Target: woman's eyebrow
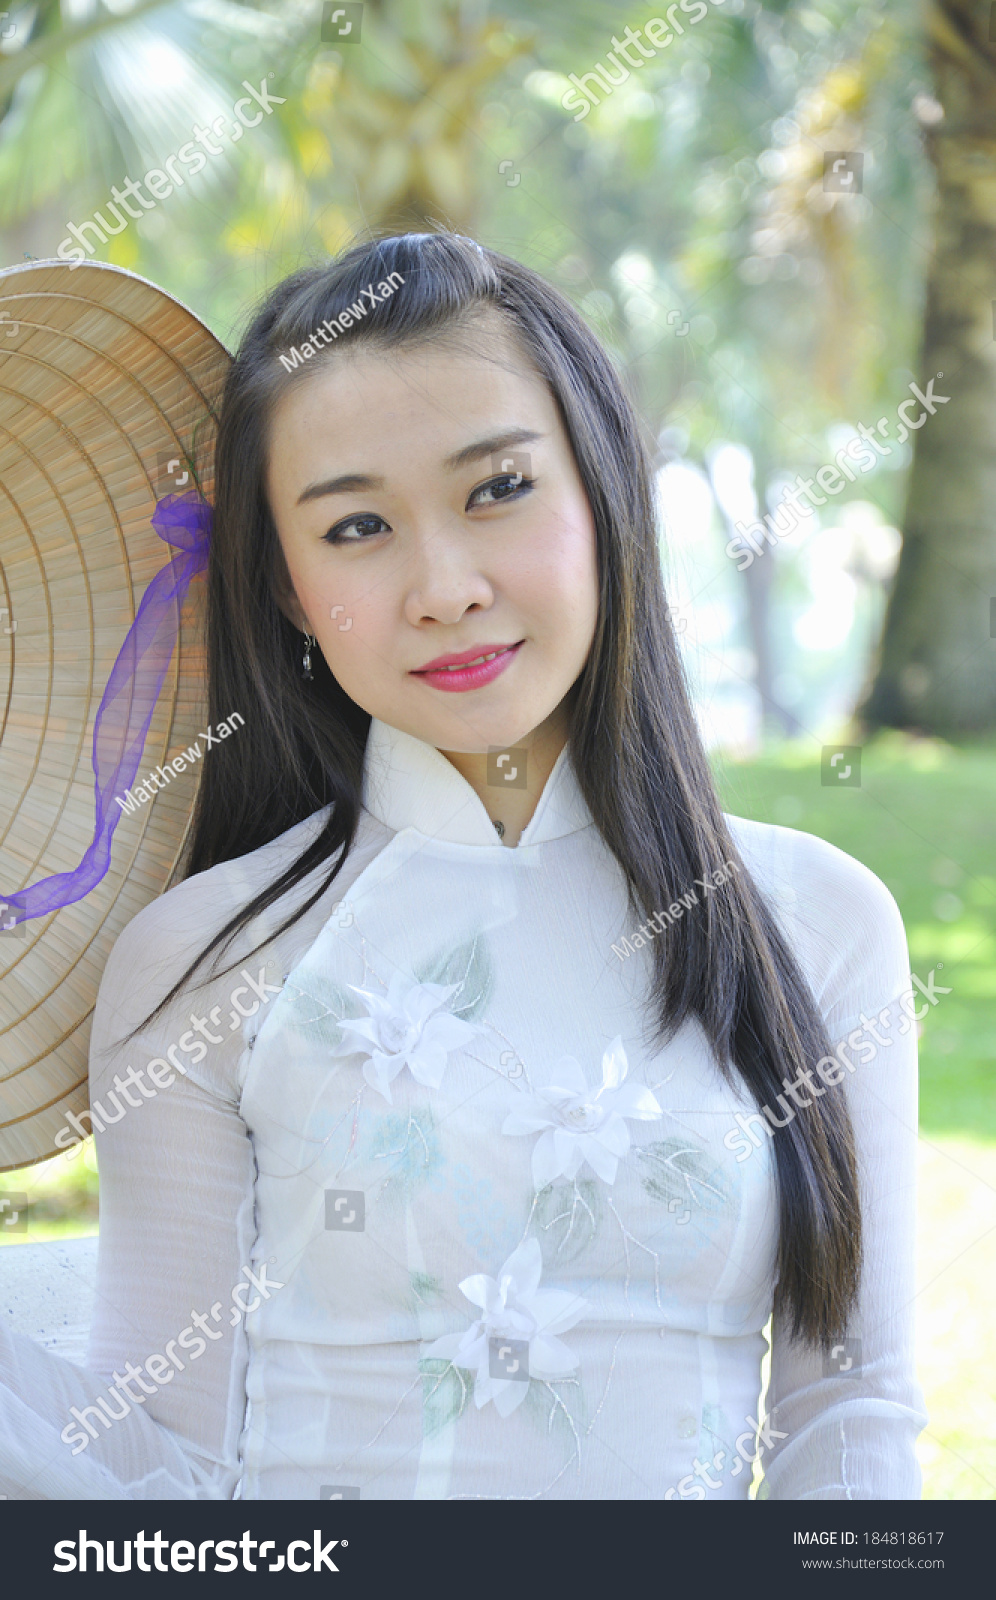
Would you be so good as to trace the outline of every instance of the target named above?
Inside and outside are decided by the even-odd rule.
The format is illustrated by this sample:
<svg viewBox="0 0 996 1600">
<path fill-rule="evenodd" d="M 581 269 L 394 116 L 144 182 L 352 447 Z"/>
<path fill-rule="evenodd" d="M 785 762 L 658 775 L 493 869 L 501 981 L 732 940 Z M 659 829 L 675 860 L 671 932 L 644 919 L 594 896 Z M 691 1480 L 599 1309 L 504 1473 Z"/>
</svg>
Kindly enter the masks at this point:
<svg viewBox="0 0 996 1600">
<path fill-rule="evenodd" d="M 524 428 L 518 428 L 478 440 L 449 456 L 443 464 L 447 470 L 452 471 L 478 460 L 487 455 L 498 455 L 514 449 L 516 446 L 523 445 L 542 439 L 546 435 Z"/>
<path fill-rule="evenodd" d="M 347 473 L 334 478 L 313 483 L 306 487 L 299 496 L 297 501 L 297 505 L 326 496 L 357 491 L 383 488 L 385 480 L 381 477 L 355 473 Z"/>
<path fill-rule="evenodd" d="M 547 435 L 525 428 L 517 428 L 483 438 L 462 448 L 445 459 L 442 466 L 448 471 L 455 471 L 488 455 L 501 455 L 518 447 L 543 439 Z M 346 473 L 333 478 L 316 482 L 306 487 L 298 497 L 297 504 L 331 495 L 381 489 L 385 486 L 383 477 L 360 473 Z"/>
</svg>

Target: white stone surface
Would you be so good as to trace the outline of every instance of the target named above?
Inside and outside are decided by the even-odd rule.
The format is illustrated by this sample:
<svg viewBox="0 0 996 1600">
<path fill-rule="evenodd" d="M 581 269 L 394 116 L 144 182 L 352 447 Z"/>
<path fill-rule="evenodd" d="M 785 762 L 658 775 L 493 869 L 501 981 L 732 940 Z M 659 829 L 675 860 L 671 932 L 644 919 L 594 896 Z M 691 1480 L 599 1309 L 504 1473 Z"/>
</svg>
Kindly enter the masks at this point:
<svg viewBox="0 0 996 1600">
<path fill-rule="evenodd" d="M 0 1315 L 11 1330 L 23 1334 L 71 1361 L 83 1363 L 94 1294 L 98 1239 L 93 1237 L 23 1244 L 7 1244 L 0 1248 Z"/>
</svg>

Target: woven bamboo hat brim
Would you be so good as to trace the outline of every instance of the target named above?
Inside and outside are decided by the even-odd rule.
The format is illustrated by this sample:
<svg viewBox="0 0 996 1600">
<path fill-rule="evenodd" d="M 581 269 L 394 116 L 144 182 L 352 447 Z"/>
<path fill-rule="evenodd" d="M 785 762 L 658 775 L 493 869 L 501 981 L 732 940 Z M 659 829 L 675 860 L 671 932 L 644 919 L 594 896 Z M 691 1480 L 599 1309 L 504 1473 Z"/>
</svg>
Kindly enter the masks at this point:
<svg viewBox="0 0 996 1600">
<path fill-rule="evenodd" d="M 40 261 L 0 271 L 0 900 L 49 876 L 77 868 L 94 835 L 93 731 L 100 698 L 145 589 L 175 554 L 149 523 L 158 501 L 183 488 L 188 471 L 209 501 L 212 496 L 214 425 L 230 355 L 195 315 L 154 285 L 116 266 Z M 59 1152 L 54 1137 L 87 1107 L 87 1066 L 90 1023 L 100 977 L 113 942 L 129 920 L 170 884 L 185 840 L 199 773 L 191 769 L 116 825 L 108 872 L 84 899 L 24 923 L 0 939 L 0 1171 L 31 1164 Z M 194 577 L 179 622 L 177 644 L 146 738 L 140 776 L 181 752 L 205 726 L 206 703 L 201 621 L 204 579 Z"/>
</svg>

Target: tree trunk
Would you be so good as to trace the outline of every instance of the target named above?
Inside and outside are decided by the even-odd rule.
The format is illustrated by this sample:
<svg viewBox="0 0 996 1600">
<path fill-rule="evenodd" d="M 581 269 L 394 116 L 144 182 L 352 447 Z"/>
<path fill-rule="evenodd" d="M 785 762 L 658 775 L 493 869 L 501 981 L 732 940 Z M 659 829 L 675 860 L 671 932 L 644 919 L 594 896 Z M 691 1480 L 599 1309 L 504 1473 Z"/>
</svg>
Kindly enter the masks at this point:
<svg viewBox="0 0 996 1600">
<path fill-rule="evenodd" d="M 935 248 L 928 276 L 919 387 L 950 398 L 931 415 L 920 403 L 905 408 L 917 429 L 899 567 L 886 616 L 877 676 L 859 713 L 870 727 L 914 728 L 945 736 L 987 731 L 996 727 L 996 638 L 991 637 L 991 600 L 996 599 L 996 104 L 996 44 L 988 39 L 990 7 L 971 0 L 935 0 L 928 13 L 935 93 L 945 115 L 927 130 L 927 148 L 937 176 Z"/>
<path fill-rule="evenodd" d="M 786 737 L 797 737 L 803 730 L 794 714 L 776 699 L 774 689 L 776 674 L 775 647 L 772 626 L 772 597 L 776 573 L 776 553 L 766 543 L 761 554 L 742 574 L 746 592 L 748 629 L 756 664 L 754 681 L 761 703 L 763 736 L 779 735 Z M 756 433 L 750 442 L 754 463 L 754 479 L 760 519 L 769 513 L 768 489 L 772 476 L 771 462 L 761 438 Z M 735 535 L 735 528 L 729 527 L 730 538 Z"/>
</svg>

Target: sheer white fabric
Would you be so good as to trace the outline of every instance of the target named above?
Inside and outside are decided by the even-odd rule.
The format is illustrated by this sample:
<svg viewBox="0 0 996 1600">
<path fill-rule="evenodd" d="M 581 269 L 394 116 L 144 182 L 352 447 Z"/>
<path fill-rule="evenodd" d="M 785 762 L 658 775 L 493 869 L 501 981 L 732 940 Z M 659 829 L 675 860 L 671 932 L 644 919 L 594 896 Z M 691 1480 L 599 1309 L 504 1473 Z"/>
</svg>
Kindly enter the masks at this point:
<svg viewBox="0 0 996 1600">
<path fill-rule="evenodd" d="M 216 929 L 302 850 L 326 816 L 322 812 L 261 850 L 186 881 L 141 912 L 118 941 L 105 971 L 92 1033 L 91 1084 L 101 1178 L 100 1263 L 88 1366 L 79 1369 L 0 1328 L 0 1491 L 13 1498 L 595 1498 L 744 1499 L 748 1493 L 777 1238 L 772 1146 L 751 1102 L 722 1079 L 695 1024 L 660 1049 L 647 1045 L 648 934 L 636 937 L 618 867 L 598 836 L 563 752 L 518 847 L 500 845 L 479 797 L 437 750 L 374 719 L 368 743 L 360 835 L 339 878 L 302 920 L 248 956 L 319 883 L 320 874 L 262 917 L 229 955 L 236 969 L 183 994 L 149 1029 L 122 1043 Z M 875 1023 L 881 1044 L 841 1053 L 858 1146 L 866 1241 L 861 1297 L 847 1347 L 828 1363 L 774 1324 L 767 1422 L 759 1443 L 770 1498 L 917 1498 L 914 1440 L 925 1420 L 912 1362 L 916 1069 L 905 936 L 893 898 L 867 869 L 816 837 L 732 819 L 737 846 L 786 930 L 836 1042 Z"/>
</svg>

